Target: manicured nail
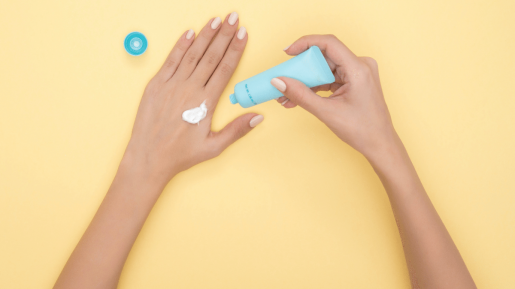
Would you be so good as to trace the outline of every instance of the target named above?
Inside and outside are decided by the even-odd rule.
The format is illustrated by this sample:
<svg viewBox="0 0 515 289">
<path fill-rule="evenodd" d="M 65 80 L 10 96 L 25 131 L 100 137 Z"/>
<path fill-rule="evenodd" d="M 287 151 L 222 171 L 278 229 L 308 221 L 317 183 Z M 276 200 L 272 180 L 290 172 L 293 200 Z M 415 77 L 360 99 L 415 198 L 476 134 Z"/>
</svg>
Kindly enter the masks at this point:
<svg viewBox="0 0 515 289">
<path fill-rule="evenodd" d="M 236 22 L 238 18 L 238 13 L 236 12 L 232 12 L 229 17 L 228 19 L 228 23 L 231 25 L 234 25 Z"/>
<path fill-rule="evenodd" d="M 240 29 L 239 29 L 237 34 L 237 38 L 241 40 L 242 39 L 245 37 L 246 33 L 246 28 L 244 27 L 240 27 Z"/>
<path fill-rule="evenodd" d="M 217 17 L 212 21 L 211 26 L 212 29 L 216 29 L 220 24 L 222 20 L 221 19 L 220 17 Z"/>
<path fill-rule="evenodd" d="M 259 124 L 264 120 L 264 116 L 262 115 L 259 115 L 255 116 L 251 119 L 249 123 L 250 127 L 255 127 Z"/>
<path fill-rule="evenodd" d="M 194 34 L 194 32 L 191 28 L 187 33 L 186 35 L 186 39 L 191 39 Z"/>
<path fill-rule="evenodd" d="M 285 51 L 291 46 L 291 45 L 292 44 L 289 45 L 282 50 Z"/>
<path fill-rule="evenodd" d="M 286 99 L 285 101 L 280 104 L 283 106 L 289 101 L 289 100 L 290 99 Z"/>
<path fill-rule="evenodd" d="M 286 84 L 281 80 L 277 78 L 273 78 L 271 81 L 271 84 L 277 89 L 282 92 L 284 92 L 286 89 Z"/>
</svg>

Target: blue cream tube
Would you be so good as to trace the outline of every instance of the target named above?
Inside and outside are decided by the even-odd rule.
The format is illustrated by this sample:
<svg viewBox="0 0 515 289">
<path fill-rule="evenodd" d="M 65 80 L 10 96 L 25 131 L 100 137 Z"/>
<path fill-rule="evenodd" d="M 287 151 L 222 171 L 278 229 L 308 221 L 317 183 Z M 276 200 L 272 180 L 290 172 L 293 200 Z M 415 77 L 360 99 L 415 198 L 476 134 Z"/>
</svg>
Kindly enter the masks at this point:
<svg viewBox="0 0 515 289">
<path fill-rule="evenodd" d="M 232 104 L 239 103 L 244 109 L 282 96 L 284 95 L 269 83 L 273 78 L 283 76 L 295 79 L 303 82 L 307 87 L 312 87 L 335 82 L 335 78 L 318 46 L 312 46 L 307 50 L 300 54 L 280 64 L 250 78 L 240 82 L 235 86 L 234 93 L 230 95 L 230 100 Z"/>
</svg>

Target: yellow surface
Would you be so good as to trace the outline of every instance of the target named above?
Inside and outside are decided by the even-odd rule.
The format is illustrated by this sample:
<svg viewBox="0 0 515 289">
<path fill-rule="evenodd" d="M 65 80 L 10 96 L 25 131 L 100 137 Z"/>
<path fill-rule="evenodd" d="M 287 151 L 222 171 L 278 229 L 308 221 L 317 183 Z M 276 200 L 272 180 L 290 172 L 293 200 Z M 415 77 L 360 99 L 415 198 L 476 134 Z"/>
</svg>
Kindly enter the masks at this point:
<svg viewBox="0 0 515 289">
<path fill-rule="evenodd" d="M 213 16 L 224 16 L 236 9 L 249 33 L 248 45 L 242 60 L 217 109 L 214 121 L 216 130 L 247 110 L 265 114 L 265 120 L 258 128 L 214 160 L 199 165 L 173 179 L 155 207 L 130 254 L 120 281 L 120 288 L 410 288 L 400 241 L 386 195 L 373 171 L 363 157 L 338 140 L 326 127 L 301 109 L 285 110 L 273 101 L 248 110 L 230 104 L 228 97 L 235 83 L 288 59 L 281 49 L 305 34 L 334 33 L 359 55 L 372 56 L 378 60 L 384 91 L 397 129 L 407 147 L 430 196 L 458 246 L 479 288 L 513 288 L 515 281 L 515 135 L 515 17 L 514 1 L 274 1 L 181 1 L 159 0 L 131 1 L 0 1 L 0 288 L 50 288 L 106 193 L 129 136 L 142 90 L 177 39 L 188 28 L 198 31 Z M 124 36 L 134 30 L 143 32 L 150 42 L 147 52 L 139 58 L 129 56 L 122 47 Z"/>
</svg>

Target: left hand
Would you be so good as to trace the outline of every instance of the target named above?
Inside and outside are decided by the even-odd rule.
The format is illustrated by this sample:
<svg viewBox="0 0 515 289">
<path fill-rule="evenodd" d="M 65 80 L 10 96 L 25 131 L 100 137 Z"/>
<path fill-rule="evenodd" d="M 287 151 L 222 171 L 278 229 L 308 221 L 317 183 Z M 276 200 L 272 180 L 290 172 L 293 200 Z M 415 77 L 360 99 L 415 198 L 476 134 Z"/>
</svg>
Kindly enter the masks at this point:
<svg viewBox="0 0 515 289">
<path fill-rule="evenodd" d="M 222 24 L 219 17 L 210 20 L 196 38 L 193 32 L 187 31 L 181 36 L 160 70 L 147 85 L 138 110 L 131 138 L 122 162 L 155 179 L 164 185 L 176 174 L 194 165 L 217 156 L 230 145 L 243 136 L 263 120 L 263 116 L 250 113 L 238 117 L 219 132 L 212 132 L 211 127 L 212 117 L 219 99 L 240 60 L 247 42 L 248 37 L 244 26 L 238 30 L 238 14 L 231 13 Z M 208 109 L 207 116 L 198 124 L 191 124 L 182 120 L 182 113 L 186 110 L 199 106 L 205 100 Z"/>
</svg>

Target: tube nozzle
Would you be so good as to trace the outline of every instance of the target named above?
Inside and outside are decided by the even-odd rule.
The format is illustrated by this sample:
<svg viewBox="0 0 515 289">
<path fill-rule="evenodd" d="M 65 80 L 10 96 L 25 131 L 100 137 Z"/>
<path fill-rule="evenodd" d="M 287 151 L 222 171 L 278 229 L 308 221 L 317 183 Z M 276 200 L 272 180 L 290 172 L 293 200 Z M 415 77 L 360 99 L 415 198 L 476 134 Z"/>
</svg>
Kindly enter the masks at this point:
<svg viewBox="0 0 515 289">
<path fill-rule="evenodd" d="M 234 94 L 231 94 L 230 96 L 230 100 L 232 104 L 234 104 L 238 103 L 238 102 Z"/>
</svg>

